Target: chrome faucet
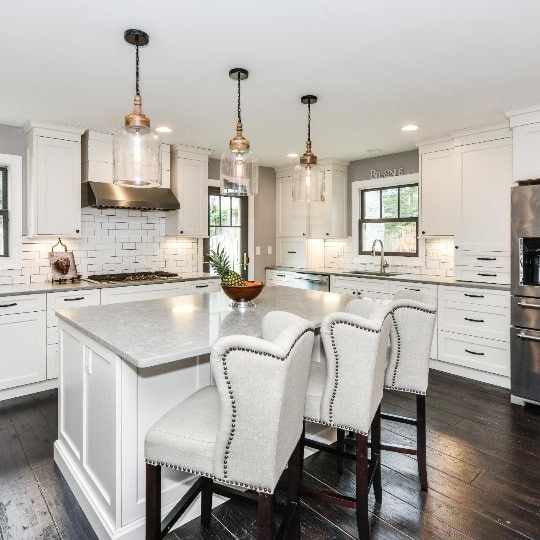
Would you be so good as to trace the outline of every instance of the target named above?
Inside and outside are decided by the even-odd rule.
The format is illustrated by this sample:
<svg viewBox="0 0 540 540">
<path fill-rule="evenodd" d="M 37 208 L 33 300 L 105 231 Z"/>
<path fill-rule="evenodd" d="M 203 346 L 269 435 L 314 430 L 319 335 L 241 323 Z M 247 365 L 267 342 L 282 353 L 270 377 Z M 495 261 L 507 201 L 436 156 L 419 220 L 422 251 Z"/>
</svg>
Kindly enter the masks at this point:
<svg viewBox="0 0 540 540">
<path fill-rule="evenodd" d="M 384 246 L 382 240 L 376 238 L 373 242 L 371 251 L 371 255 L 375 257 L 376 253 L 375 247 L 377 242 L 380 244 L 380 274 L 385 274 L 385 270 L 388 266 L 388 262 L 384 259 Z"/>
</svg>

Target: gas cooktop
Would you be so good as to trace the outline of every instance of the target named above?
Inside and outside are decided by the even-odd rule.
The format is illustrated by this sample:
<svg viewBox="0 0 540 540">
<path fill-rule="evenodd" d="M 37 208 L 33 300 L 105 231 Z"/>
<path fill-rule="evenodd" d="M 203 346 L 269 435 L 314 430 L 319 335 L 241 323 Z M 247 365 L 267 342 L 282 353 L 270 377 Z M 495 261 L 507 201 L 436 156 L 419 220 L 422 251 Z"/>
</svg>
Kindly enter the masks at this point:
<svg viewBox="0 0 540 540">
<path fill-rule="evenodd" d="M 178 278 L 178 274 L 161 271 L 149 272 L 118 273 L 112 274 L 101 274 L 88 276 L 87 280 L 92 282 L 101 283 L 133 282 L 151 281 Z"/>
</svg>

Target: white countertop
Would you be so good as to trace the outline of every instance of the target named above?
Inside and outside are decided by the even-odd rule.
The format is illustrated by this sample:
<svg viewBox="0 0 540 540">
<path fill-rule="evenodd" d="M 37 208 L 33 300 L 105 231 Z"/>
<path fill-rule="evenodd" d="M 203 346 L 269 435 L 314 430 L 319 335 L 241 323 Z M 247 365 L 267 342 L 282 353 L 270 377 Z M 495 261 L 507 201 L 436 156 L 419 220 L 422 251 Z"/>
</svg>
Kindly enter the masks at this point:
<svg viewBox="0 0 540 540">
<path fill-rule="evenodd" d="M 243 310 L 229 308 L 230 300 L 221 292 L 181 296 L 164 299 L 60 310 L 56 312 L 61 321 L 71 325 L 138 368 L 146 368 L 209 353 L 216 340 L 223 336 L 238 334 L 261 337 L 262 331 L 262 319 L 266 313 L 276 310 L 288 311 L 310 320 L 318 327 L 325 315 L 344 309 L 352 297 L 334 293 L 302 290 L 286 287 L 266 287 L 255 301 L 256 307 Z"/>
</svg>

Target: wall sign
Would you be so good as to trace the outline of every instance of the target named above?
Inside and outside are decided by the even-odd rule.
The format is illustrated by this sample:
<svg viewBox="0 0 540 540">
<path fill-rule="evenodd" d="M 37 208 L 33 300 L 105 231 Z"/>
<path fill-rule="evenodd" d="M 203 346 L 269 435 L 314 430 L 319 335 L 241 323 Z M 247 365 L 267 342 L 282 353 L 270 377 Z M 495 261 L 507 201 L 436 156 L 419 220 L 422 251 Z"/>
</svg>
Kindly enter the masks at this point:
<svg viewBox="0 0 540 540">
<path fill-rule="evenodd" d="M 384 178 L 388 177 L 404 175 L 404 169 L 402 166 L 401 168 L 397 168 L 378 171 L 379 170 L 371 169 L 370 172 L 370 179 L 380 178 Z"/>
</svg>

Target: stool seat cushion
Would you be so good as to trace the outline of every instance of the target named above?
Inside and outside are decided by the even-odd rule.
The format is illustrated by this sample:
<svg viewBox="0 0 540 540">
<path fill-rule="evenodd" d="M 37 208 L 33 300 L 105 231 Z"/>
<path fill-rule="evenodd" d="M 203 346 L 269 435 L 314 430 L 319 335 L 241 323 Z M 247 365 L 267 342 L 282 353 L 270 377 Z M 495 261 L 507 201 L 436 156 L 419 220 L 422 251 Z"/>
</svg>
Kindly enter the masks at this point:
<svg viewBox="0 0 540 540">
<path fill-rule="evenodd" d="M 305 418 L 317 421 L 321 421 L 321 403 L 325 388 L 327 375 L 327 367 L 326 363 L 320 362 L 311 362 L 304 414 Z"/>
<path fill-rule="evenodd" d="M 213 472 L 213 462 L 216 441 L 220 418 L 220 401 L 216 386 L 207 386 L 197 391 L 158 420 L 148 432 L 145 441 L 145 458 L 147 462 L 199 473 L 204 475 L 211 476 Z"/>
</svg>

